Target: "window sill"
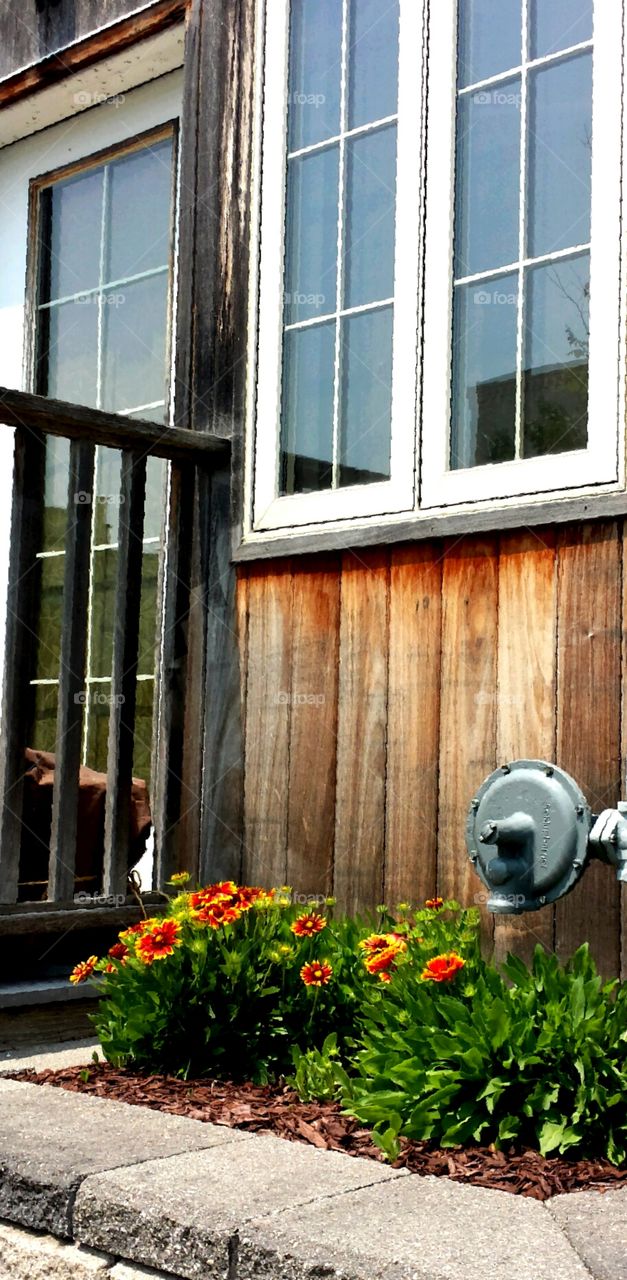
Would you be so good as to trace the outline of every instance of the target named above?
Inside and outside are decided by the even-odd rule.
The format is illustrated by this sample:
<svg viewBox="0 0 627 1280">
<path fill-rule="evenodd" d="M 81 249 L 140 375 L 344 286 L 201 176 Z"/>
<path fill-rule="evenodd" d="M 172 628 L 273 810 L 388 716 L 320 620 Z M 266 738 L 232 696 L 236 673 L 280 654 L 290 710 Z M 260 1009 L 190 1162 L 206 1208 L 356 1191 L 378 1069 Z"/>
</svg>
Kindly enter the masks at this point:
<svg viewBox="0 0 627 1280">
<path fill-rule="evenodd" d="M 326 551 L 336 551 L 431 539 L 555 525 L 602 519 L 610 519 L 627 515 L 627 491 L 615 489 L 546 499 L 546 497 L 512 503 L 511 499 L 499 504 L 468 505 L 462 508 L 408 514 L 403 516 L 371 518 L 367 521 L 314 527 L 310 526 L 272 533 L 250 533 L 243 538 L 233 553 L 233 562 L 240 563 Z"/>
</svg>

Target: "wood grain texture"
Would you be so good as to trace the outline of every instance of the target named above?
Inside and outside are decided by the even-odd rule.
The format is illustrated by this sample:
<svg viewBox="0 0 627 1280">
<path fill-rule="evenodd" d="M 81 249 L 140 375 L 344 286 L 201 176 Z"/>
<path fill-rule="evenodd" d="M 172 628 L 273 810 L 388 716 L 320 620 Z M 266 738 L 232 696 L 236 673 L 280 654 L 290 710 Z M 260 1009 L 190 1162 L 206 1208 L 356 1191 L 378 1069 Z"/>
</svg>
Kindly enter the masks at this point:
<svg viewBox="0 0 627 1280">
<path fill-rule="evenodd" d="M 384 899 L 389 905 L 402 901 L 419 902 L 435 894 L 436 885 L 441 637 L 442 546 L 437 543 L 391 551 L 390 582 L 389 683 L 388 697 L 385 872 Z"/>
<path fill-rule="evenodd" d="M 247 678 L 245 807 L 243 869 L 244 879 L 270 887 L 284 885 L 287 872 L 287 845 L 291 664 L 292 584 L 290 562 L 277 562 L 271 574 L 251 570 L 248 581 L 248 663 Z"/>
<path fill-rule="evenodd" d="M 559 537 L 557 735 L 557 762 L 575 777 L 595 812 L 616 804 L 620 790 L 620 726 L 622 607 L 621 569 L 622 551 L 619 529 L 614 521 L 569 531 Z M 586 871 L 584 884 L 556 905 L 556 942 L 558 953 L 564 958 L 587 939 L 603 974 L 617 974 L 619 966 L 619 888 L 614 875 L 604 865 L 592 863 Z"/>
<path fill-rule="evenodd" d="M 293 601 L 288 823 L 287 882 L 297 894 L 327 896 L 332 890 L 337 740 L 340 601 L 339 558 L 315 561 L 313 567 L 303 564 L 293 576 Z"/>
<path fill-rule="evenodd" d="M 339 689 L 338 752 L 336 804 L 334 890 L 340 906 L 350 911 L 381 900 L 383 892 L 385 817 L 389 559 L 386 552 L 371 552 L 358 556 L 347 552 L 342 561 Z"/>
<path fill-rule="evenodd" d="M 438 891 L 442 896 L 455 898 L 465 905 L 473 904 L 483 892 L 469 860 L 464 837 L 467 811 L 475 790 L 496 765 L 496 714 L 498 556 L 494 539 L 469 539 L 449 546 L 444 557 L 442 591 L 442 640 L 438 870 Z M 485 917 L 485 937 L 491 935 L 492 921 Z"/>
<path fill-rule="evenodd" d="M 557 568 L 556 535 L 551 529 L 502 536 L 499 559 L 498 680 L 496 707 L 497 761 L 503 763 L 520 758 L 543 759 L 553 763 L 555 755 L 556 636 L 557 630 Z M 495 917 L 494 952 L 496 961 L 502 961 L 510 950 L 529 961 L 536 943 L 552 950 L 554 938 L 554 907 L 548 907 L 521 917 Z"/>
</svg>

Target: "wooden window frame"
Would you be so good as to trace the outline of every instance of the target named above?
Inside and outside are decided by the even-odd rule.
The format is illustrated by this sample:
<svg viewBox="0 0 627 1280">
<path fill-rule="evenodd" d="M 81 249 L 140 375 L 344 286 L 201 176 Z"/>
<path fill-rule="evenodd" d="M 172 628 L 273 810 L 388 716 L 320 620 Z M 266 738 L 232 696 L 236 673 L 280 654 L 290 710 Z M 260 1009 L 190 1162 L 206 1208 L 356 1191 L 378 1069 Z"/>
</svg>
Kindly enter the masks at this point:
<svg viewBox="0 0 627 1280">
<path fill-rule="evenodd" d="M 254 143 L 256 161 L 252 200 L 258 218 L 253 222 L 250 308 L 259 319 L 249 342 L 245 496 L 241 541 L 234 551 L 238 561 L 330 546 L 390 542 L 400 538 L 433 536 L 433 530 L 457 532 L 474 522 L 484 530 L 555 519 L 578 518 L 627 504 L 625 492 L 624 392 L 625 316 L 621 298 L 626 242 L 620 223 L 622 177 L 625 170 L 622 85 L 625 62 L 624 15 L 621 0 L 598 2 L 595 17 L 595 130 L 603 145 L 594 147 L 592 201 L 593 278 L 615 279 L 615 296 L 593 290 L 591 310 L 590 441 L 587 450 L 452 471 L 448 469 L 451 382 L 452 224 L 454 173 L 456 78 L 456 1 L 441 0 L 437 6 L 414 3 L 414 27 L 419 36 L 415 61 L 420 64 L 421 99 L 415 122 L 415 148 L 420 152 L 418 214 L 404 219 L 397 233 L 397 251 L 411 235 L 420 252 L 418 300 L 412 322 L 419 335 L 418 411 L 409 410 L 410 386 L 396 396 L 403 405 L 402 452 L 405 475 L 399 486 L 400 501 L 389 501 L 394 485 L 355 486 L 340 495 L 324 493 L 278 497 L 280 306 L 282 283 L 288 0 L 281 0 L 273 10 L 273 43 L 268 66 L 264 5 L 257 21 L 257 89 Z M 407 502 L 409 474 L 418 481 Z"/>
</svg>

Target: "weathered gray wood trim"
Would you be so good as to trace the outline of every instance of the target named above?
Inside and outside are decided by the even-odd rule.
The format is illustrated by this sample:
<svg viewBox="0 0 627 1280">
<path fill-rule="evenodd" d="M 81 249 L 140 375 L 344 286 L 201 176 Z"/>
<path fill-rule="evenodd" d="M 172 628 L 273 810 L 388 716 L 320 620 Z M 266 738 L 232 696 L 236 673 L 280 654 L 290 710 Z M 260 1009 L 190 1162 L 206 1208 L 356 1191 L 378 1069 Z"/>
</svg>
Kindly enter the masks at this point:
<svg viewBox="0 0 627 1280">
<path fill-rule="evenodd" d="M 120 504 L 110 709 L 109 726 L 103 877 L 103 894 L 112 895 L 124 892 L 128 876 L 132 778 L 140 617 L 144 512 L 146 481 L 146 459 L 126 450 L 121 459 Z"/>
<path fill-rule="evenodd" d="M 95 444 L 116 448 L 142 448 L 152 455 L 168 459 L 189 459 L 228 456 L 229 440 L 206 431 L 200 436 L 185 428 L 165 426 L 82 406 L 54 400 L 47 397 L 0 387 L 0 425 L 26 427 L 45 434 L 76 440 L 88 438 Z"/>
<path fill-rule="evenodd" d="M 74 902 L 54 903 L 26 904 L 17 907 L 0 909 L 0 937 L 11 935 L 27 935 L 43 933 L 61 933 L 68 930 L 96 929 L 106 927 L 123 929 L 142 918 L 142 911 L 138 904 L 129 900 L 121 904 L 114 901 L 105 904 L 96 901 L 78 906 Z M 164 896 L 144 895 L 143 899 L 146 910 L 153 916 L 164 910 L 167 904 Z"/>
<path fill-rule="evenodd" d="M 65 555 L 54 782 L 50 844 L 48 899 L 59 902 L 70 897 L 74 887 L 78 815 L 79 773 L 81 760 L 84 705 L 87 694 L 85 681 L 87 645 L 92 504 L 95 458 L 95 447 L 91 443 L 72 441 L 70 448 L 67 522 Z M 78 500 L 87 494 L 88 501 Z"/>
<path fill-rule="evenodd" d="M 582 496 L 572 496 L 521 504 L 514 500 L 507 506 L 418 515 L 394 522 L 375 522 L 358 528 L 348 525 L 342 529 L 317 530 L 297 529 L 263 542 L 241 542 L 232 555 L 235 564 L 327 551 L 338 551 L 483 533 L 577 523 L 627 516 L 627 492 Z"/>
</svg>

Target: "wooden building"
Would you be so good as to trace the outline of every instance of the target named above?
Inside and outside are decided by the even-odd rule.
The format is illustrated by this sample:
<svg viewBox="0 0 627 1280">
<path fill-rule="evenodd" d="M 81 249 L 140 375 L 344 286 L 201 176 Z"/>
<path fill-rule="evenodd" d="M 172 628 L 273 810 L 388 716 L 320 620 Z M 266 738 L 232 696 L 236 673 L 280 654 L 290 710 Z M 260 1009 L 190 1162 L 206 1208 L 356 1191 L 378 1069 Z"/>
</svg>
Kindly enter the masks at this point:
<svg viewBox="0 0 627 1280">
<path fill-rule="evenodd" d="M 128 0 L 0 0 L 0 486 L 0 543 L 7 580 L 0 860 L 0 985 L 16 947 L 32 980 L 52 947 L 58 984 L 78 949 L 138 910 L 128 887 L 135 777 L 148 785 L 152 805 L 155 889 L 177 867 L 207 880 L 230 875 L 359 908 L 440 894 L 469 904 L 486 900 L 464 849 L 464 819 L 474 791 L 499 763 L 524 756 L 554 761 L 574 775 L 597 812 L 625 794 L 625 319 L 622 205 L 624 26 L 623 0 L 388 0 L 160 0 L 133 8 Z M 486 945 L 527 955 L 537 941 L 565 956 L 587 938 L 605 974 L 627 969 L 627 902 L 611 871 L 597 864 L 563 902 L 525 918 L 485 919 Z M 24 767 L 25 749 L 55 755 L 43 873 L 24 851 L 34 821 Z M 85 855 L 83 769 L 102 775 L 102 847 Z"/>
</svg>

